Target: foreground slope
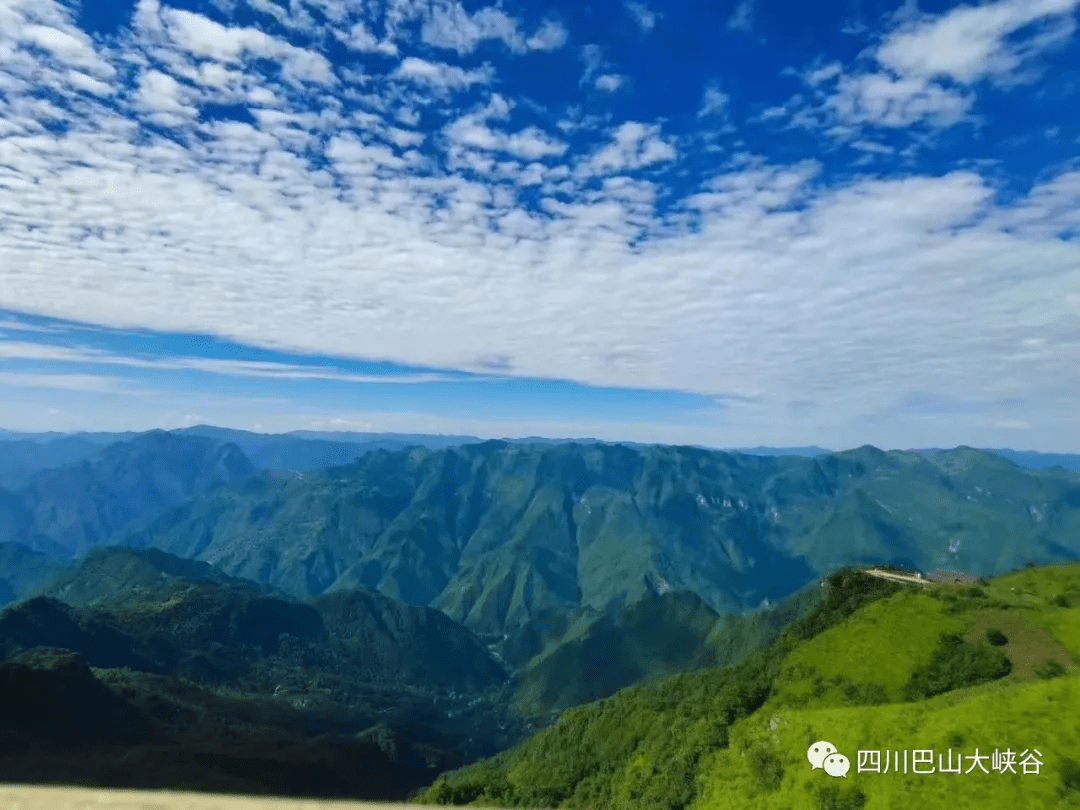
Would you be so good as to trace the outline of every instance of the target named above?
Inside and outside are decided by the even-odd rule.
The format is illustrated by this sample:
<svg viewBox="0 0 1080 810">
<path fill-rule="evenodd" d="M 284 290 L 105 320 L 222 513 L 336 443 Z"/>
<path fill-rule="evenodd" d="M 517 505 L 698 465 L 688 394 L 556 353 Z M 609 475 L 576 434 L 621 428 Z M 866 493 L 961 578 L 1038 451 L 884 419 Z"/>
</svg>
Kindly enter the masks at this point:
<svg viewBox="0 0 1080 810">
<path fill-rule="evenodd" d="M 22 784 L 0 784 L 0 794 L 8 805 L 23 810 L 81 810 L 93 806 L 101 810 L 131 810 L 135 807 L 152 807 L 156 810 L 297 810 L 298 805 L 295 798 L 240 796 L 229 797 L 192 791 L 108 790 L 63 786 L 30 786 Z M 415 810 L 423 810 L 420 806 L 397 803 L 338 800 L 320 802 L 309 800 L 300 805 L 307 810 Z"/>
<path fill-rule="evenodd" d="M 304 604 L 262 585 L 226 576 L 206 563 L 177 558 L 157 549 L 99 548 L 56 575 L 40 595 L 0 611 L 0 780 L 168 788 L 184 787 L 318 796 L 399 799 L 445 770 L 493 753 L 523 738 L 519 725 L 503 718 L 508 674 L 477 638 L 434 609 L 405 605 L 368 589 L 340 590 Z M 144 730 L 132 738 L 117 739 L 113 732 Z"/>
<path fill-rule="evenodd" d="M 287 706 L 199 688 L 187 682 L 123 670 L 93 669 L 78 655 L 62 649 L 37 648 L 20 653 L 0 666 L 0 783 L 20 782 L 19 788 L 4 790 L 3 801 L 24 791 L 27 784 L 176 789 L 316 797 L 402 799 L 419 777 L 437 772 L 438 764 L 430 761 L 433 752 L 400 742 L 393 750 L 368 735 L 334 733 L 316 725 L 298 726 L 299 713 Z"/>
<path fill-rule="evenodd" d="M 684 674 L 565 712 L 559 722 L 512 750 L 441 778 L 416 798 L 428 803 L 593 808 L 720 810 L 739 808 L 949 808 L 1080 807 L 1080 564 L 1029 569 L 990 581 L 984 586 L 902 586 L 847 571 L 830 577 L 827 598 L 808 616 L 790 625 L 772 650 L 729 668 Z M 858 751 L 934 751 L 934 759 L 951 751 L 969 769 L 976 747 L 988 758 L 994 750 L 1039 753 L 1039 774 L 998 772 L 984 759 L 987 773 L 872 773 L 858 770 Z M 834 778 L 807 762 L 807 747 L 825 739 L 852 760 L 847 778 Z"/>
</svg>

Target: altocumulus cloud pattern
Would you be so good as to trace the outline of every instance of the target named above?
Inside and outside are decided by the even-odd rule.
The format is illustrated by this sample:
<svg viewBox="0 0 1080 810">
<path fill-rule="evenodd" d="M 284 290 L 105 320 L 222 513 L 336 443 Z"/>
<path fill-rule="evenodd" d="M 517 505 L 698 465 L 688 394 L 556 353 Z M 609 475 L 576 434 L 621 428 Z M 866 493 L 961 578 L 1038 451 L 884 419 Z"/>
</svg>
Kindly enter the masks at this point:
<svg viewBox="0 0 1080 810">
<path fill-rule="evenodd" d="M 0 0 L 0 308 L 115 329 L 214 335 L 249 346 L 442 369 L 691 394 L 723 407 L 703 408 L 690 427 L 699 440 L 757 441 L 764 429 L 797 424 L 814 428 L 790 439 L 850 445 L 849 435 L 884 444 L 1037 442 L 1078 433 L 1073 398 L 1080 385 L 1080 165 L 1080 69 L 1075 0 L 1010 0 L 924 11 L 913 4 L 866 3 L 855 17 L 849 4 L 640 2 L 463 4 L 452 0 L 217 0 L 213 2 Z M 16 387 L 31 370 L 39 386 L 71 359 L 27 340 L 8 344 L 3 357 L 36 365 L 5 370 L 2 383 Z"/>
</svg>

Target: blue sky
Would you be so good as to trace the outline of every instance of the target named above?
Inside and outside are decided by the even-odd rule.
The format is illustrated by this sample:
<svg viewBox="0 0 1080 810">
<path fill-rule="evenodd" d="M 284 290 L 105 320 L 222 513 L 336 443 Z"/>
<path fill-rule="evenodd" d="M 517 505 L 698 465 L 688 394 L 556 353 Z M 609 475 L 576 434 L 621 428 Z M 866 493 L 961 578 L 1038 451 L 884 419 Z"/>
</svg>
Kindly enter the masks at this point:
<svg viewBox="0 0 1080 810">
<path fill-rule="evenodd" d="M 971 6 L 922 2 L 733 2 L 462 3 L 457 0 L 142 0 L 136 2 L 0 0 L 0 426 L 22 430 L 133 429 L 208 423 L 260 430 L 325 429 L 594 437 L 721 446 L 817 444 L 829 447 L 1008 446 L 1080 453 L 1080 54 L 1076 0 L 1003 0 Z"/>
</svg>

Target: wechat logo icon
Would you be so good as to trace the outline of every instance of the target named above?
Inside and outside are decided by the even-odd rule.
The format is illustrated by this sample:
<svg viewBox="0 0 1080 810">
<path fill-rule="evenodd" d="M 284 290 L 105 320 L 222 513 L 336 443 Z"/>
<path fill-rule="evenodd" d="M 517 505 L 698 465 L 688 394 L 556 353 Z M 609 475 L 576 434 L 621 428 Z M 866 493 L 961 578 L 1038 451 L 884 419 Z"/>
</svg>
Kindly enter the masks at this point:
<svg viewBox="0 0 1080 810">
<path fill-rule="evenodd" d="M 839 753 L 834 745 L 827 741 L 819 741 L 812 744 L 807 751 L 807 757 L 813 770 L 822 769 L 829 775 L 833 777 L 846 777 L 850 767 L 850 760 L 844 755 Z"/>
</svg>

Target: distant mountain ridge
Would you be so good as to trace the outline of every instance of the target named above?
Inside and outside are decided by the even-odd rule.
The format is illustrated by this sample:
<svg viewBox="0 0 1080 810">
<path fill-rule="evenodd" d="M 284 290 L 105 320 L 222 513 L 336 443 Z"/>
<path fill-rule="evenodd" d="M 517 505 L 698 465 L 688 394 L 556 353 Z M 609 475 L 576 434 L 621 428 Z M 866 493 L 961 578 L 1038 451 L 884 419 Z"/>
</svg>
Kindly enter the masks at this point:
<svg viewBox="0 0 1080 810">
<path fill-rule="evenodd" d="M 236 444 L 259 469 L 283 469 L 304 471 L 350 463 L 356 458 L 373 449 L 399 450 L 414 446 L 441 449 L 486 441 L 478 437 L 465 435 L 419 434 L 299 430 L 278 434 L 267 434 L 239 429 L 199 425 L 169 431 L 206 437 Z M 0 486 L 12 486 L 34 472 L 87 459 L 102 447 L 112 443 L 128 441 L 142 434 L 138 432 L 25 433 L 0 429 Z M 1003 449 L 986 449 L 1030 469 L 1044 469 L 1057 466 L 1080 473 L 1080 454 L 1038 452 Z M 770 456 L 796 455 L 812 457 L 836 452 L 816 445 L 787 447 L 781 446 L 719 447 L 695 445 L 701 449 Z M 497 440 L 515 444 L 621 444 L 631 447 L 648 447 L 649 443 L 581 438 L 503 437 Z M 941 453 L 941 448 L 911 450 L 925 454 Z"/>
<path fill-rule="evenodd" d="M 728 452 L 768 456 L 785 456 L 792 455 L 810 457 L 826 455 L 835 451 L 817 446 L 783 447 L 756 446 L 754 447 L 730 448 Z"/>
<path fill-rule="evenodd" d="M 1031 451 L 1022 451 L 1007 449 L 992 449 L 987 452 L 994 453 L 1008 459 L 1021 466 L 1032 469 L 1049 469 L 1056 466 L 1074 472 L 1080 472 L 1080 454 L 1050 453 Z"/>
<path fill-rule="evenodd" d="M 407 604 L 438 609 L 487 640 L 518 632 L 540 616 L 569 617 L 584 608 L 611 612 L 668 589 L 695 593 L 718 615 L 742 612 L 784 597 L 838 565 L 894 563 L 917 569 L 953 568 L 983 575 L 1028 563 L 1074 559 L 1080 552 L 1080 478 L 1063 470 L 1025 470 L 999 455 L 969 448 L 923 452 L 883 451 L 870 447 L 821 455 L 754 455 L 686 447 L 487 442 L 448 448 L 372 449 L 350 464 L 310 472 L 260 471 L 229 437 L 259 443 L 265 436 L 213 429 L 210 437 L 187 431 L 155 431 L 103 447 L 91 460 L 37 473 L 17 492 L 0 492 L 0 543 L 13 563 L 20 554 L 42 576 L 50 570 L 49 558 L 71 558 L 101 545 L 156 547 L 180 557 L 212 563 L 231 576 L 253 580 L 301 600 L 342 589 L 369 588 Z M 0 571 L 0 596 L 9 602 L 23 594 L 34 578 L 12 579 Z"/>
<path fill-rule="evenodd" d="M 363 585 L 410 604 L 435 607 L 486 638 L 521 629 L 537 616 L 581 609 L 616 610 L 666 588 L 697 593 L 718 615 L 755 609 L 766 599 L 776 601 L 842 564 L 896 563 L 915 569 L 955 568 L 979 575 L 1000 572 L 1027 563 L 1076 559 L 1080 554 L 1080 477 L 1063 471 L 1030 471 L 987 452 L 962 447 L 933 456 L 865 448 L 817 457 L 745 455 L 685 448 L 608 445 L 520 445 L 493 441 L 442 450 L 373 451 L 349 466 L 305 474 L 264 473 L 177 506 L 117 540 L 130 546 L 157 546 L 179 556 L 206 560 L 234 575 L 265 582 L 299 598 Z"/>
<path fill-rule="evenodd" d="M 73 557 L 104 543 L 135 520 L 148 518 L 222 484 L 240 481 L 257 471 L 235 444 L 223 444 L 204 437 L 185 437 L 164 431 L 152 431 L 125 441 L 108 444 L 87 460 L 34 473 L 24 485 L 11 492 L 0 491 L 0 542 L 17 542 L 54 556 Z"/>
</svg>

